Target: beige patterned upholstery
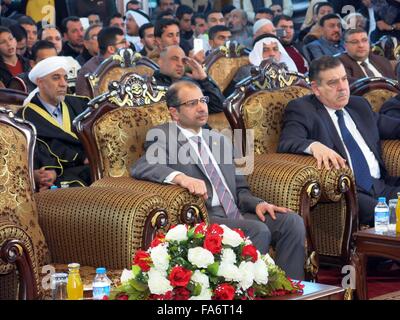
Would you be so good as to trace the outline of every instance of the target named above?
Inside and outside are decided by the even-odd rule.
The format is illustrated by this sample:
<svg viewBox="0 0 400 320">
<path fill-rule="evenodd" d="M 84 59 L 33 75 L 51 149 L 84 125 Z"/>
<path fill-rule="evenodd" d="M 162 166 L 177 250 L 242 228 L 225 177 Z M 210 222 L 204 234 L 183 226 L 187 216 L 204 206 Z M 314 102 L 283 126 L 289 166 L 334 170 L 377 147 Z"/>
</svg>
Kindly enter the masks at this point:
<svg viewBox="0 0 400 320">
<path fill-rule="evenodd" d="M 389 90 L 381 89 L 375 89 L 377 90 L 372 90 L 364 94 L 363 97 L 367 99 L 371 105 L 374 112 L 379 112 L 384 102 L 397 95 L 398 94 L 394 92 Z"/>
<path fill-rule="evenodd" d="M 166 204 L 162 198 L 149 192 L 137 192 L 108 188 L 77 188 L 54 190 L 33 194 L 32 171 L 34 141 L 33 128 L 19 120 L 15 120 L 13 115 L 0 110 L 0 299 L 8 298 L 15 299 L 18 293 L 20 298 L 38 298 L 46 295 L 40 285 L 39 276 L 43 266 L 48 264 L 78 262 L 83 266 L 88 265 L 94 268 L 101 265 L 114 270 L 119 270 L 130 266 L 132 257 L 136 250 L 148 246 L 156 230 L 167 225 L 168 220 L 165 210 Z M 18 278 L 24 285 L 18 287 Z M 15 276 L 18 269 L 19 277 Z"/>
</svg>

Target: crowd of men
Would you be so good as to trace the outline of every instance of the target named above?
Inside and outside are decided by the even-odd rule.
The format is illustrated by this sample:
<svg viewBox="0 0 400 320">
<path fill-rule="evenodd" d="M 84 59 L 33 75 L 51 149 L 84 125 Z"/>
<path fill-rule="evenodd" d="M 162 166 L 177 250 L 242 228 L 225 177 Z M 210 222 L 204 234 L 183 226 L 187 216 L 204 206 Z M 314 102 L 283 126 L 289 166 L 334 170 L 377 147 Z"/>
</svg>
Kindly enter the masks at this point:
<svg viewBox="0 0 400 320">
<path fill-rule="evenodd" d="M 395 65 L 386 58 L 371 53 L 371 43 L 384 35 L 400 39 L 400 2 L 392 0 L 377 1 L 371 0 L 349 1 L 355 10 L 343 13 L 343 1 L 311 1 L 308 14 L 301 28 L 296 28 L 292 17 L 293 5 L 290 0 L 236 1 L 220 9 L 214 9 L 211 1 L 186 1 L 160 0 L 150 14 L 144 12 L 142 2 L 137 0 L 128 1 L 121 11 L 116 1 L 85 1 L 81 0 L 64 7 L 56 0 L 53 21 L 47 20 L 39 12 L 43 1 L 3 2 L 0 24 L 0 87 L 16 88 L 23 82 L 29 95 L 18 115 L 37 126 L 38 141 L 35 153 L 35 180 L 40 191 L 65 181 L 71 186 L 90 185 L 87 155 L 73 129 L 72 121 L 86 106 L 92 93 L 84 75 L 94 72 L 101 63 L 122 48 L 130 48 L 158 64 L 159 68 L 154 74 L 156 84 L 171 87 L 166 100 L 176 129 L 190 141 L 194 136 L 207 142 L 204 134 L 209 114 L 223 112 L 223 101 L 231 94 L 235 84 L 249 74 L 249 66 L 259 66 L 264 59 L 270 58 L 285 65 L 288 70 L 310 75 L 312 94 L 291 102 L 286 110 L 278 151 L 313 155 L 326 168 L 350 166 L 353 170 L 360 202 L 359 219 L 364 224 L 373 225 L 373 210 L 378 196 L 394 197 L 400 189 L 400 179 L 388 175 L 382 159 L 380 139 L 399 139 L 400 132 L 400 96 L 387 101 L 380 113 L 373 113 L 366 99 L 350 97 L 349 84 L 363 77 L 384 77 L 396 79 Z M 131 169 L 134 177 L 162 183 L 175 183 L 206 199 L 211 220 L 243 228 L 263 252 L 267 252 L 270 242 L 278 245 L 278 262 L 292 277 L 303 278 L 304 228 L 302 220 L 289 211 L 252 196 L 244 179 L 232 174 L 234 168 L 216 162 L 209 148 L 199 149 L 191 141 L 200 161 L 197 167 L 168 164 L 162 167 L 143 158 Z M 228 88 L 223 93 L 202 67 L 207 56 L 228 41 L 235 41 L 250 50 L 249 65 L 240 69 Z M 201 152 L 206 152 L 215 168 L 209 173 Z M 70 78 L 76 81 L 74 96 L 67 94 Z M 247 212 L 257 213 L 250 217 Z"/>
</svg>

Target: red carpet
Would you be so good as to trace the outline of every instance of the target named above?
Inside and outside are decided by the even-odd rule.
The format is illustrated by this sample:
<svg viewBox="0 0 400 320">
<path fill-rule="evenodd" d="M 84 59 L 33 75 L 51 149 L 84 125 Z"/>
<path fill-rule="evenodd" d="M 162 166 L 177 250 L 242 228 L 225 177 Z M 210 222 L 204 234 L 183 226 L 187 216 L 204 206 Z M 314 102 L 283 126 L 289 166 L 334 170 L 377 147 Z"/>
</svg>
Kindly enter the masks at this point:
<svg viewBox="0 0 400 320">
<path fill-rule="evenodd" d="M 372 271 L 368 271 L 367 283 L 368 287 L 368 295 L 369 299 L 389 293 L 394 292 L 400 290 L 400 267 L 395 264 L 390 266 L 389 270 Z M 318 275 L 318 282 L 320 283 L 338 286 L 341 286 L 342 279 L 344 275 L 340 274 L 340 268 L 321 267 L 320 271 Z"/>
</svg>

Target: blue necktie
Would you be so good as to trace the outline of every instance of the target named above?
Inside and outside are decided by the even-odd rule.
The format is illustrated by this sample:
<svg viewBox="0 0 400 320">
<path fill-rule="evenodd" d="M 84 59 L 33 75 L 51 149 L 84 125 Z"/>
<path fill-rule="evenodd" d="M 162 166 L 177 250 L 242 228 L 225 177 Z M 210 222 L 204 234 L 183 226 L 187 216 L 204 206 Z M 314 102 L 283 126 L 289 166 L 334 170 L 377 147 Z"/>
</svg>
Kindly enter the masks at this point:
<svg viewBox="0 0 400 320">
<path fill-rule="evenodd" d="M 345 124 L 343 110 L 338 110 L 335 112 L 338 118 L 338 122 L 342 137 L 347 149 L 350 156 L 353 168 L 354 175 L 355 177 L 356 185 L 367 191 L 371 189 L 373 182 L 368 164 L 360 148 L 352 135 L 348 129 Z"/>
</svg>

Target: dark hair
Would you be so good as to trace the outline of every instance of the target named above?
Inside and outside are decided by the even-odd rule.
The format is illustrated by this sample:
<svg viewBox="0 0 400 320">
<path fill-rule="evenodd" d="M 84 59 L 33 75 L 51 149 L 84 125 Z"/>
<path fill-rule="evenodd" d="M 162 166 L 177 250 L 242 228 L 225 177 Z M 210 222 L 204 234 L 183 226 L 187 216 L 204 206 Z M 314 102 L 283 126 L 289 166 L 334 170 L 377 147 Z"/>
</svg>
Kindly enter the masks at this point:
<svg viewBox="0 0 400 320">
<path fill-rule="evenodd" d="M 179 24 L 177 20 L 171 19 L 163 19 L 156 21 L 154 28 L 156 29 L 154 31 L 155 37 L 161 38 L 165 28 L 171 25 L 176 25 L 179 29 Z"/>
<path fill-rule="evenodd" d="M 322 17 L 319 22 L 319 24 L 322 28 L 324 25 L 325 21 L 332 19 L 337 19 L 341 20 L 341 19 L 337 14 L 331 13 L 333 14 L 328 14 Z"/>
<path fill-rule="evenodd" d="M 125 10 L 128 11 L 128 5 L 130 4 L 139 5 L 140 3 L 139 1 L 135 0 L 131 0 L 127 2 L 126 5 Z"/>
<path fill-rule="evenodd" d="M 23 25 L 21 24 L 32 25 L 36 26 L 36 24 L 34 20 L 29 16 L 22 16 L 17 19 L 18 24 Z"/>
<path fill-rule="evenodd" d="M 8 33 L 12 34 L 11 30 L 9 28 L 2 26 L 0 26 L 0 34 L 7 32 Z"/>
<path fill-rule="evenodd" d="M 55 25 L 49 25 L 51 24 L 47 25 L 46 25 L 38 31 L 38 39 L 40 40 L 42 39 L 42 35 L 44 31 L 44 30 L 49 29 L 55 29 L 59 32 L 61 37 L 62 37 L 62 35 L 60 31 Z"/>
<path fill-rule="evenodd" d="M 151 23 L 146 23 L 142 25 L 139 29 L 139 36 L 142 40 L 143 39 L 145 35 L 145 31 L 150 28 L 154 27 L 155 26 Z"/>
<path fill-rule="evenodd" d="M 17 24 L 12 24 L 14 25 L 10 25 L 9 28 L 12 34 L 18 42 L 22 40 L 27 38 L 27 33 L 26 31 L 21 25 Z"/>
<path fill-rule="evenodd" d="M 39 40 L 33 45 L 31 50 L 32 54 L 32 60 L 35 61 L 36 61 L 38 52 L 43 49 L 53 49 L 56 51 L 56 55 L 57 53 L 56 48 L 54 44 L 46 40 Z"/>
<path fill-rule="evenodd" d="M 341 60 L 337 57 L 325 55 L 318 58 L 312 61 L 310 65 L 309 71 L 309 75 L 310 81 L 315 81 L 319 82 L 320 80 L 319 76 L 320 72 L 338 67 L 338 66 L 343 65 L 342 64 Z"/>
<path fill-rule="evenodd" d="M 216 25 L 212 27 L 211 27 L 208 32 L 209 40 L 214 40 L 214 39 L 218 32 L 226 31 L 230 31 L 230 30 L 227 26 L 223 25 Z"/>
<path fill-rule="evenodd" d="M 193 14 L 193 15 L 191 19 L 191 23 L 194 27 L 196 24 L 196 19 L 204 19 L 202 20 L 206 21 L 206 18 L 204 14 L 202 13 L 197 13 Z"/>
<path fill-rule="evenodd" d="M 325 6 L 329 6 L 330 7 L 334 10 L 334 8 L 332 4 L 328 2 L 319 2 L 314 5 L 313 10 L 314 14 L 317 14 L 317 16 L 320 9 L 321 8 Z"/>
<path fill-rule="evenodd" d="M 260 9 L 256 10 L 255 15 L 259 13 L 269 14 L 273 16 L 273 12 L 270 8 L 262 7 L 263 8 L 258 8 Z"/>
<path fill-rule="evenodd" d="M 174 16 L 175 18 L 175 14 L 172 9 L 166 9 L 168 10 L 161 11 L 157 16 L 156 21 L 163 19 L 165 18 L 162 18 L 168 15 Z"/>
<path fill-rule="evenodd" d="M 360 27 L 356 27 L 358 28 L 351 28 L 347 29 L 344 35 L 344 40 L 347 41 L 348 37 L 353 34 L 364 33 L 366 33 L 368 36 L 368 32 L 364 29 Z"/>
<path fill-rule="evenodd" d="M 236 9 L 236 7 L 230 4 L 228 5 L 226 5 L 222 7 L 221 12 L 223 15 L 224 17 L 228 12 L 229 14 L 232 10 Z"/>
<path fill-rule="evenodd" d="M 279 15 L 273 18 L 273 23 L 275 27 L 276 27 L 281 20 L 289 21 L 293 21 L 293 20 L 290 16 L 286 15 Z"/>
<path fill-rule="evenodd" d="M 221 11 L 221 10 L 214 9 L 212 10 L 207 12 L 205 15 L 206 20 L 208 20 L 209 15 L 213 13 L 221 13 L 223 15 Z"/>
<path fill-rule="evenodd" d="M 180 21 L 183 18 L 184 14 L 193 14 L 193 9 L 190 7 L 186 5 L 181 5 L 177 8 L 176 12 L 176 16 Z"/>
<path fill-rule="evenodd" d="M 112 15 L 107 19 L 107 24 L 105 25 L 109 26 L 111 22 L 111 20 L 115 18 L 119 18 L 124 19 L 124 16 L 123 15 L 119 13 L 116 13 Z"/>
<path fill-rule="evenodd" d="M 166 103 L 169 109 L 170 108 L 175 108 L 179 110 L 179 109 L 181 102 L 178 96 L 179 92 L 181 88 L 186 86 L 194 88 L 199 88 L 199 87 L 195 82 L 188 80 L 180 80 L 171 85 L 168 90 L 165 96 Z"/>
<path fill-rule="evenodd" d="M 67 26 L 70 21 L 76 22 L 80 21 L 80 18 L 76 16 L 68 16 L 62 20 L 61 26 L 61 30 L 62 34 L 63 34 L 67 33 L 68 29 Z"/>
<path fill-rule="evenodd" d="M 118 27 L 104 27 L 99 33 L 97 38 L 99 47 L 100 54 L 104 55 L 106 53 L 108 46 L 110 46 L 115 45 L 116 37 L 117 35 L 124 36 L 124 32 Z"/>
</svg>

